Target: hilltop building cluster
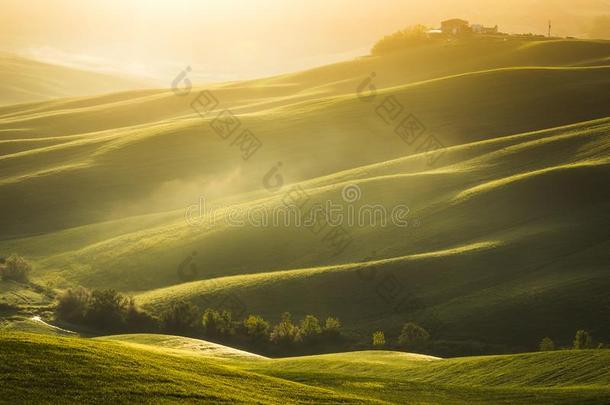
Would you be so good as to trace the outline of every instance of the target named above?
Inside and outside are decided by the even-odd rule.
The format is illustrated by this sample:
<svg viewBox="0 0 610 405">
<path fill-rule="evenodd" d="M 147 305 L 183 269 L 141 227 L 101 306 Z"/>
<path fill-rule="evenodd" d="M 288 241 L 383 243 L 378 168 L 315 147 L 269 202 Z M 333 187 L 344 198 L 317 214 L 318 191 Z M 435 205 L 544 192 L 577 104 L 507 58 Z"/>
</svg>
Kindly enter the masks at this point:
<svg viewBox="0 0 610 405">
<path fill-rule="evenodd" d="M 491 35 L 500 33 L 498 25 L 491 27 L 487 27 L 481 24 L 471 24 L 465 20 L 456 18 L 447 20 L 441 22 L 441 28 L 430 30 L 427 33 L 432 35 L 437 34 L 456 36 L 468 34 Z"/>
</svg>

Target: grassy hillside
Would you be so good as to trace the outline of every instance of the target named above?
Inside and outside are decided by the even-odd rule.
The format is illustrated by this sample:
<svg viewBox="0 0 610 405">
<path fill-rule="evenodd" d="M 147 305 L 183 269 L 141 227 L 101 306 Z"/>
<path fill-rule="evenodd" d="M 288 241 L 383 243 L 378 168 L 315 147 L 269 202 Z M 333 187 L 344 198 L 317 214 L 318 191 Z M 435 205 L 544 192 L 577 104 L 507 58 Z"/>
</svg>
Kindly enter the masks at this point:
<svg viewBox="0 0 610 405">
<path fill-rule="evenodd" d="M 375 112 L 376 104 L 362 102 L 355 93 L 360 83 L 374 70 L 379 97 L 393 96 L 446 146 L 454 145 L 600 118 L 608 116 L 608 67 L 576 67 L 585 61 L 596 60 L 610 52 L 610 45 L 604 42 L 523 41 L 492 42 L 467 42 L 418 48 L 394 56 L 366 58 L 292 75 L 242 83 L 211 86 L 221 108 L 230 108 L 265 145 L 250 161 L 244 162 L 238 149 L 223 141 L 208 127 L 215 114 L 203 120 L 189 107 L 194 97 L 177 97 L 170 91 L 142 91 L 0 109 L 0 191 L 0 209 L 14 214 L 0 219 L 3 239 L 185 207 L 204 193 L 214 198 L 260 189 L 262 178 L 277 161 L 289 162 L 282 170 L 287 181 L 295 182 L 400 157 L 414 153 Z M 486 51 L 485 57 L 470 58 L 474 53 Z M 16 196 L 30 196 L 15 204 Z"/>
<path fill-rule="evenodd" d="M 265 359 L 265 357 L 244 351 L 211 342 L 179 336 L 173 336 L 157 334 L 131 334 L 127 335 L 114 335 L 95 338 L 96 341 L 103 341 L 122 342 L 136 346 L 155 347 L 170 351 L 183 352 L 188 352 L 193 354 L 226 359 Z"/>
<path fill-rule="evenodd" d="M 40 262 L 37 272 L 44 280 L 70 281 L 92 287 L 101 286 L 140 291 L 138 300 L 156 311 L 177 299 L 188 299 L 202 306 L 221 303 L 226 293 L 237 297 L 246 310 L 275 320 L 284 309 L 300 316 L 309 313 L 340 316 L 348 330 L 365 337 L 378 327 L 397 337 L 399 327 L 405 320 L 416 320 L 432 331 L 436 339 L 481 341 L 516 348 L 533 348 L 546 334 L 567 344 L 577 328 L 586 328 L 603 340 L 610 332 L 601 320 L 607 310 L 606 238 L 608 192 L 603 186 L 608 176 L 608 120 L 602 120 L 573 126 L 462 145 L 446 151 L 445 166 L 431 170 L 420 157 L 414 156 L 348 171 L 303 183 L 313 200 L 341 202 L 341 189 L 347 184 L 358 184 L 364 197 L 356 204 L 408 205 L 419 227 L 348 227 L 354 241 L 339 257 L 319 236 L 295 227 L 193 227 L 185 224 L 181 213 L 166 218 L 170 225 L 157 225 L 149 218 L 141 219 L 150 227 L 110 238 L 111 232 L 131 225 L 121 222 L 77 229 L 20 241 L 31 250 L 46 249 L 60 241 L 73 251 L 51 255 Z M 195 250 L 200 253 L 194 258 L 202 281 L 182 283 L 177 266 Z M 281 204 L 282 194 L 255 203 L 272 206 Z M 388 279 L 397 284 L 398 290 L 388 290 Z M 515 321 L 524 327 L 514 331 Z"/>
<path fill-rule="evenodd" d="M 32 234 L 186 206 L 203 194 L 213 198 L 261 188 L 261 179 L 276 162 L 291 162 L 284 166 L 283 175 L 290 181 L 298 181 L 412 154 L 416 149 L 405 144 L 375 112 L 374 106 L 362 102 L 354 94 L 307 102 L 240 118 L 244 127 L 254 132 L 265 145 L 252 161 L 244 162 L 238 149 L 221 140 L 209 127 L 210 120 L 205 121 L 198 117 L 172 118 L 158 123 L 114 128 L 97 128 L 83 134 L 42 135 L 46 131 L 61 131 L 61 124 L 73 129 L 82 123 L 98 122 L 107 127 L 111 121 L 103 118 L 106 114 L 96 109 L 79 118 L 69 115 L 64 118 L 44 115 L 45 119 L 16 117 L 0 118 L 0 130 L 4 127 L 11 138 L 1 141 L 0 147 L 7 148 L 0 161 L 2 171 L 0 209 L 14 213 L 1 219 L 4 238 Z M 379 94 L 397 96 L 419 119 L 446 147 L 532 130 L 538 130 L 607 116 L 610 100 L 606 100 L 609 74 L 607 68 L 575 69 L 512 69 L 466 75 L 385 90 Z M 124 113 L 131 118 L 130 109 L 140 109 L 147 118 L 151 113 L 143 106 L 133 106 Z M 547 114 L 555 104 L 562 114 Z M 16 196 L 30 196 L 17 203 Z M 364 153 L 361 144 L 372 145 Z M 540 94 L 547 94 L 546 102 L 540 99 Z M 316 165 L 310 158 L 317 155 Z"/>
<path fill-rule="evenodd" d="M 506 356 L 494 356 L 446 359 L 428 358 L 404 353 L 371 351 L 276 360 L 270 368 L 267 363 L 255 363 L 250 369 L 259 372 L 266 372 L 271 375 L 304 383 L 312 383 L 341 392 L 348 392 L 362 395 L 366 393 L 377 399 L 397 403 L 403 403 L 410 400 L 421 403 L 602 403 L 608 399 L 609 370 L 607 365 L 608 357 L 606 351 L 536 353 Z"/>
<path fill-rule="evenodd" d="M 425 326 L 450 354 L 454 345 L 485 345 L 485 351 L 533 348 L 544 335 L 567 344 L 577 328 L 589 329 L 599 339 L 610 340 L 610 326 L 602 321 L 608 310 L 608 189 L 610 154 L 610 67 L 606 66 L 609 42 L 511 40 L 488 40 L 439 43 L 381 57 L 370 57 L 285 76 L 209 87 L 223 108 L 230 108 L 263 143 L 261 150 L 245 163 L 238 148 L 221 139 L 210 127 L 214 113 L 202 120 L 189 106 L 194 97 L 176 97 L 171 91 L 147 90 L 0 108 L 0 253 L 19 252 L 35 263 L 34 279 L 61 288 L 76 284 L 133 292 L 140 303 L 156 313 L 178 299 L 188 299 L 202 307 L 223 305 L 228 294 L 244 312 L 259 313 L 273 321 L 285 310 L 297 315 L 339 316 L 350 333 L 366 341 L 372 331 L 381 328 L 394 340 L 402 323 L 413 320 Z M 363 197 L 352 205 L 409 206 L 408 227 L 346 226 L 353 242 L 338 255 L 325 238 L 300 227 L 190 226 L 184 222 L 185 208 L 203 197 L 223 208 L 280 207 L 291 182 L 300 184 L 312 200 L 347 205 L 341 196 L 345 186 L 358 185 Z M 429 156 L 402 141 L 375 111 L 379 103 L 392 95 L 447 147 L 435 166 L 427 164 Z M 263 177 L 280 161 L 286 187 L 273 194 L 262 187 Z M 377 100 L 371 103 L 360 100 L 356 88 L 372 72 L 376 72 Z M 191 283 L 181 278 L 177 268 L 193 254 L 198 273 Z"/>
<path fill-rule="evenodd" d="M 0 390 L 2 397 L 14 403 L 40 402 L 51 403 L 94 403 L 103 398 L 104 402 L 174 403 L 187 401 L 228 402 L 286 403 L 313 402 L 365 402 L 353 396 L 336 394 L 331 391 L 249 372 L 200 357 L 182 356 L 161 351 L 144 350 L 115 343 L 97 342 L 82 339 L 46 337 L 41 335 L 11 334 L 0 334 L 2 345 L 0 368 Z"/>
<path fill-rule="evenodd" d="M 38 102 L 65 97 L 89 96 L 99 94 L 149 87 L 149 83 L 144 80 L 85 71 L 73 68 L 45 63 L 10 54 L 0 53 L 0 105 L 5 105 Z"/>
<path fill-rule="evenodd" d="M 140 344 L 15 333 L 1 333 L 0 342 L 3 349 L 0 353 L 0 395 L 11 402 L 92 403 L 102 398 L 106 401 L 132 401 L 154 403 L 203 401 L 210 402 L 269 403 L 511 403 L 543 404 L 548 403 L 605 403 L 609 397 L 610 373 L 608 351 L 571 351 L 444 360 L 431 357 L 392 352 L 359 352 L 278 360 L 211 357 L 182 350 L 173 350 L 149 344 L 164 337 L 143 336 Z M 134 335 L 129 341 L 139 341 Z"/>
</svg>

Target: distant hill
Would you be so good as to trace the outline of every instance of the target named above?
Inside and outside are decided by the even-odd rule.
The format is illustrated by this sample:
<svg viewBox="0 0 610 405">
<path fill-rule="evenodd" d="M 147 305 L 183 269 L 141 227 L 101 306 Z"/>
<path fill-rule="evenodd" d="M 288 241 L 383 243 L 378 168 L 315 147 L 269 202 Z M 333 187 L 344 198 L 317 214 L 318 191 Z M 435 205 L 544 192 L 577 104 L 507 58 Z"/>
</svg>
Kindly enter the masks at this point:
<svg viewBox="0 0 610 405">
<path fill-rule="evenodd" d="M 100 94 L 150 87 L 151 84 L 144 80 L 86 71 L 68 67 L 41 62 L 10 54 L 0 53 L 0 105 L 6 105 L 42 101 L 66 97 L 90 96 Z"/>
</svg>

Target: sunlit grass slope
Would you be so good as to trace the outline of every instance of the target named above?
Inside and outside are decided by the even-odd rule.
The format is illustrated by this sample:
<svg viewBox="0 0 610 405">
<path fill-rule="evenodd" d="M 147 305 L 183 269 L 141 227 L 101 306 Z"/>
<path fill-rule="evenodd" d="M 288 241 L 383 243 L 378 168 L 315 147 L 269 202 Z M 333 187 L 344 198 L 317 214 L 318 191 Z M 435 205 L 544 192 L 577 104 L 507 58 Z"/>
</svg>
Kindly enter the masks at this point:
<svg viewBox="0 0 610 405">
<path fill-rule="evenodd" d="M 210 116 L 204 120 L 190 110 L 190 97 L 177 97 L 170 91 L 141 91 L 0 108 L 0 252 L 21 252 L 35 263 L 34 278 L 61 287 L 77 284 L 136 293 L 138 301 L 156 313 L 177 299 L 189 299 L 202 307 L 221 304 L 227 293 L 242 303 L 243 309 L 275 321 L 282 311 L 340 317 L 348 331 L 366 338 L 379 327 L 395 338 L 400 324 L 413 319 L 430 330 L 436 340 L 479 342 L 511 350 L 534 347 L 545 335 L 567 344 L 577 328 L 586 328 L 601 340 L 610 339 L 610 324 L 601 321 L 608 309 L 608 239 L 610 71 L 602 62 L 610 49 L 607 42 L 567 41 L 461 42 L 431 45 L 387 56 L 366 58 L 285 76 L 211 87 L 223 108 L 231 108 L 264 143 L 254 158 L 244 163 L 237 148 L 210 131 Z M 353 207 L 376 203 L 390 209 L 399 204 L 409 206 L 409 227 L 348 227 L 353 243 L 338 255 L 324 238 L 300 227 L 270 227 L 188 226 L 184 219 L 184 209 L 204 195 L 210 205 L 277 208 L 292 182 L 299 182 L 313 200 L 341 203 L 343 187 L 355 183 L 363 193 Z M 428 166 L 426 157 L 404 143 L 375 112 L 376 104 L 362 102 L 355 93 L 357 85 L 373 70 L 377 73 L 378 100 L 393 95 L 448 147 L 436 166 Z M 284 189 L 275 194 L 262 189 L 262 178 L 276 162 L 283 162 Z M 194 252 L 198 273 L 191 283 L 179 277 L 178 266 Z"/>
<path fill-rule="evenodd" d="M 138 346 L 156 347 L 173 351 L 190 353 L 194 355 L 202 355 L 220 358 L 243 359 L 264 359 L 263 356 L 207 341 L 179 336 L 174 336 L 158 334 L 129 334 L 125 335 L 114 335 L 95 338 L 95 340 L 106 341 L 121 342 Z"/>
<path fill-rule="evenodd" d="M 273 368 L 266 363 L 257 363 L 249 369 L 304 383 L 312 383 L 338 391 L 363 394 L 388 402 L 403 403 L 411 401 L 418 403 L 582 403 L 604 403 L 610 396 L 610 373 L 608 353 L 604 351 L 570 351 L 447 359 L 434 359 L 403 353 L 374 351 L 314 356 L 272 361 Z"/>
<path fill-rule="evenodd" d="M 599 121 L 456 146 L 446 151 L 445 165 L 433 170 L 419 155 L 359 168 L 302 183 L 313 200 L 342 202 L 341 191 L 346 184 L 359 185 L 363 197 L 355 205 L 380 204 L 389 208 L 402 203 L 409 206 L 411 227 L 348 227 L 354 242 L 340 255 L 333 255 L 333 247 L 306 229 L 290 227 L 265 227 L 187 226 L 182 212 L 164 216 L 159 226 L 153 217 L 142 218 L 144 230 L 138 230 L 134 222 L 116 222 L 17 241 L 13 248 L 26 247 L 25 253 L 45 251 L 49 257 L 39 262 L 37 274 L 46 280 L 140 292 L 138 300 L 156 311 L 178 299 L 187 299 L 203 306 L 219 303 L 228 292 L 239 298 L 246 310 L 275 320 L 284 309 L 300 316 L 309 313 L 340 316 L 348 330 L 365 336 L 380 327 L 397 336 L 400 323 L 413 318 L 431 330 L 437 339 L 476 341 L 532 349 L 546 334 L 568 343 L 576 328 L 587 328 L 602 340 L 609 332 L 603 321 L 608 280 L 606 269 L 608 245 L 604 232 L 608 223 L 608 175 L 609 121 Z M 194 259 L 202 280 L 184 284 L 177 267 L 194 251 L 198 252 Z M 274 206 L 281 204 L 282 193 L 245 204 Z M 386 291 L 388 281 L 397 285 L 398 291 Z M 50 249 L 60 241 L 67 251 Z"/>
<path fill-rule="evenodd" d="M 255 157 L 244 163 L 238 149 L 215 134 L 209 125 L 215 113 L 203 120 L 189 107 L 196 94 L 180 98 L 171 91 L 141 91 L 0 108 L 0 209 L 13 215 L 0 217 L 3 239 L 187 206 L 202 193 L 213 197 L 261 188 L 261 179 L 276 162 L 291 162 L 282 168 L 287 181 L 294 182 L 399 157 L 414 153 L 375 112 L 376 106 L 387 96 L 395 96 L 405 107 L 404 113 L 414 113 L 429 131 L 448 146 L 605 117 L 609 114 L 610 68 L 583 63 L 601 58 L 610 52 L 607 42 L 511 40 L 436 44 L 386 56 L 365 58 L 304 72 L 256 81 L 210 86 L 222 109 L 231 108 L 241 119 L 243 128 L 249 128 L 264 144 Z M 364 103 L 356 96 L 357 87 L 372 71 L 376 72 L 377 102 Z M 341 78 L 343 86 L 330 85 Z"/>
<path fill-rule="evenodd" d="M 158 342 L 169 337 L 145 335 L 140 340 L 136 334 L 130 340 L 140 344 L 16 333 L 1 333 L 0 395 L 12 403 L 26 402 L 73 403 L 126 402 L 162 403 L 167 402 L 309 403 L 514 403 L 533 404 L 568 403 L 606 403 L 610 395 L 610 354 L 606 351 L 564 351 L 504 356 L 445 359 L 395 352 L 357 352 L 276 360 L 227 357 L 222 358 L 159 346 Z"/>
<path fill-rule="evenodd" d="M 131 90 L 151 86 L 144 80 L 91 72 L 68 67 L 44 63 L 11 54 L 0 53 L 0 105 L 19 104 L 65 97 L 88 96 L 119 91 Z"/>
<path fill-rule="evenodd" d="M 108 403 L 127 402 L 150 403 L 219 402 L 242 403 L 356 403 L 365 401 L 353 396 L 249 372 L 236 367 L 215 362 L 206 357 L 180 356 L 173 352 L 145 350 L 122 344 L 73 338 L 58 338 L 41 335 L 9 334 L 1 333 L 0 338 L 1 344 L 0 359 L 0 397 L 12 403 Z"/>
</svg>

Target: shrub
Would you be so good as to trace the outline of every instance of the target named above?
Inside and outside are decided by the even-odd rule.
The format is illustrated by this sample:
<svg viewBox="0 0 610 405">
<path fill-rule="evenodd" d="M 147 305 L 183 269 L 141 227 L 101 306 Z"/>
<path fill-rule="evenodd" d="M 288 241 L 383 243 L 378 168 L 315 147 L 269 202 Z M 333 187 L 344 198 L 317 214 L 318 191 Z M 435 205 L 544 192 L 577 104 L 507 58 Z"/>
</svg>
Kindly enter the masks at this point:
<svg viewBox="0 0 610 405">
<path fill-rule="evenodd" d="M 99 330 L 116 332 L 121 331 L 157 331 L 157 320 L 138 308 L 133 298 L 125 296 L 113 290 L 95 290 L 91 291 L 82 287 L 78 287 L 65 290 L 57 298 L 57 304 L 55 308 L 56 318 L 63 321 L 88 326 Z"/>
<path fill-rule="evenodd" d="M 80 324 L 85 323 L 85 318 L 88 311 L 89 302 L 91 297 L 90 291 L 82 287 L 68 289 L 59 294 L 57 304 L 55 309 L 56 317 L 61 320 L 68 322 Z"/>
<path fill-rule="evenodd" d="M 261 340 L 268 337 L 269 330 L 269 323 L 267 322 L 261 317 L 257 315 L 250 315 L 244 320 L 243 325 L 247 336 L 253 340 Z"/>
<path fill-rule="evenodd" d="M 544 337 L 539 344 L 539 350 L 542 351 L 551 351 L 555 350 L 555 344 L 553 340 L 547 337 Z"/>
<path fill-rule="evenodd" d="M 291 319 L 291 315 L 288 311 L 282 314 L 282 318 L 280 322 L 274 327 L 270 335 L 270 340 L 276 344 L 289 345 L 301 341 L 301 334 L 299 328 L 295 325 L 293 323 Z"/>
<path fill-rule="evenodd" d="M 232 323 L 232 317 L 230 311 L 225 310 L 221 312 L 213 309 L 206 309 L 202 317 L 202 324 L 204 329 L 204 333 L 208 336 L 216 337 L 223 336 L 228 336 L 234 334 L 234 329 Z"/>
<path fill-rule="evenodd" d="M 127 300 L 125 297 L 114 290 L 109 289 L 107 290 L 94 290 L 91 294 L 85 315 L 86 323 L 97 328 L 107 331 L 118 331 L 126 328 L 126 321 L 125 316 L 127 309 Z"/>
<path fill-rule="evenodd" d="M 136 304 L 134 299 L 131 297 L 127 298 L 126 306 L 125 321 L 128 329 L 140 331 L 158 331 L 159 327 L 159 323 L 157 319 L 146 312 L 141 310 Z"/>
<path fill-rule="evenodd" d="M 311 315 L 306 315 L 304 319 L 300 322 L 300 332 L 303 340 L 309 342 L 315 341 L 319 337 L 322 332 L 322 328 L 321 328 L 319 320 L 315 316 Z"/>
<path fill-rule="evenodd" d="M 419 348 L 429 341 L 430 335 L 425 329 L 418 325 L 414 323 L 409 322 L 404 325 L 398 340 L 400 345 L 410 348 Z"/>
<path fill-rule="evenodd" d="M 587 349 L 592 348 L 593 345 L 591 336 L 588 331 L 582 330 L 578 330 L 576 333 L 575 338 L 573 342 L 573 348 L 576 349 Z"/>
<path fill-rule="evenodd" d="M 383 331 L 377 331 L 373 333 L 372 338 L 372 343 L 373 347 L 378 348 L 384 347 L 386 343 L 385 336 L 385 335 Z"/>
<path fill-rule="evenodd" d="M 171 306 L 163 311 L 160 316 L 160 321 L 162 329 L 166 332 L 178 334 L 189 334 L 194 332 L 199 325 L 200 317 L 200 312 L 198 308 L 190 302 L 183 301 L 173 302 Z"/>
<path fill-rule="evenodd" d="M 31 271 L 31 266 L 23 257 L 13 254 L 3 261 L 5 262 L 0 265 L 1 278 L 4 281 L 10 280 L 20 282 L 27 282 Z"/>
<path fill-rule="evenodd" d="M 339 319 L 332 317 L 328 317 L 325 322 L 325 325 L 322 332 L 324 336 L 328 337 L 329 338 L 335 338 L 340 336 L 341 330 L 340 332 L 341 324 L 339 320 Z"/>
<path fill-rule="evenodd" d="M 427 34 L 427 27 L 420 25 L 414 25 L 404 30 L 398 31 L 390 35 L 385 36 L 374 45 L 371 51 L 373 55 L 378 55 L 392 52 L 422 43 L 428 39 Z"/>
</svg>

